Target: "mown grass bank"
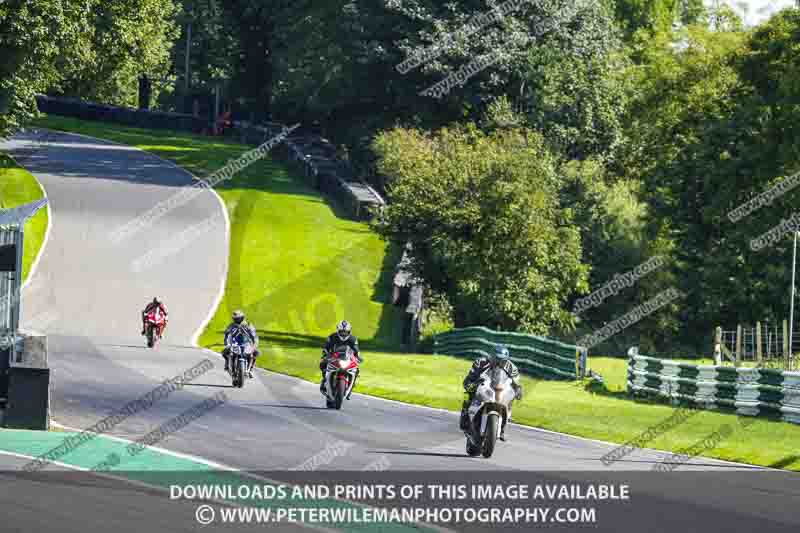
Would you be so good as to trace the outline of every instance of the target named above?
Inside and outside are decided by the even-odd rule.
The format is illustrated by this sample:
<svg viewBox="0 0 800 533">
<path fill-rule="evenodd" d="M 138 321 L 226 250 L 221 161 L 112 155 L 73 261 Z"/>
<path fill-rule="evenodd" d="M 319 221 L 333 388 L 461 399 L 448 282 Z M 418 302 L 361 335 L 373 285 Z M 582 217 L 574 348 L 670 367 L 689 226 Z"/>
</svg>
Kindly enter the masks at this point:
<svg viewBox="0 0 800 533">
<path fill-rule="evenodd" d="M 4 153 L 0 152 L 0 208 L 7 209 L 28 203 L 42 198 L 44 194 L 36 178 L 26 170 L 17 164 L 13 158 Z M 43 208 L 26 223 L 23 259 L 23 278 L 27 279 L 31 267 L 37 256 L 43 244 L 48 224 L 48 216 L 47 209 Z"/>
</svg>

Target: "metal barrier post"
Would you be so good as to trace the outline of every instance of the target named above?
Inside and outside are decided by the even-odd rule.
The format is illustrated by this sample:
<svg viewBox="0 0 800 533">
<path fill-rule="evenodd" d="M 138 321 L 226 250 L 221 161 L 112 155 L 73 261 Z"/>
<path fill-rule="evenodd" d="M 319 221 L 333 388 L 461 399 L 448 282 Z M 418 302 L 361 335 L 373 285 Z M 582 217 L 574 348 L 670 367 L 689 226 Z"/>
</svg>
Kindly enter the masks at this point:
<svg viewBox="0 0 800 533">
<path fill-rule="evenodd" d="M 13 286 L 13 294 L 15 298 L 15 305 L 11 306 L 11 330 L 14 335 L 14 341 L 12 345 L 12 356 L 14 361 L 18 362 L 22 362 L 22 350 L 18 350 L 16 334 L 19 330 L 19 323 L 21 315 L 21 289 L 23 273 L 23 268 L 22 264 L 23 258 L 24 234 L 24 222 L 17 226 L 16 233 L 16 256 Z"/>
<path fill-rule="evenodd" d="M 11 362 L 22 362 L 22 353 L 18 352 L 17 344 L 21 311 L 21 291 L 23 272 L 23 247 L 25 222 L 47 203 L 46 198 L 11 209 L 0 210 L 0 338 L 4 343 L 10 345 Z"/>
</svg>

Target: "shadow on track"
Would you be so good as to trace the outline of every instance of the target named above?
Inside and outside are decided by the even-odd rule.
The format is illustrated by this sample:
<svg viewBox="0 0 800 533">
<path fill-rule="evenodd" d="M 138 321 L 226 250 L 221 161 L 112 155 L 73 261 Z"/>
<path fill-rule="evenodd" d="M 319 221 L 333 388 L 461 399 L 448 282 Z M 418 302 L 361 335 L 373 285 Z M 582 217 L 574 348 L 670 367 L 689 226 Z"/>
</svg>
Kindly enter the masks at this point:
<svg viewBox="0 0 800 533">
<path fill-rule="evenodd" d="M 204 387 L 225 388 L 235 388 L 231 385 L 210 384 L 200 383 L 184 383 L 183 386 L 186 387 Z"/>
<path fill-rule="evenodd" d="M 673 465 L 677 465 L 677 467 L 687 466 L 696 467 L 727 468 L 733 469 L 756 470 L 764 470 L 764 467 L 741 464 L 708 463 L 698 462 L 690 462 L 688 463 L 682 462 L 655 460 L 644 460 L 618 459 L 613 462 L 628 463 L 640 463 L 656 465 L 656 464 Z M 595 461 L 599 461 L 602 459 L 598 458 L 576 457 L 575 460 Z"/>
<path fill-rule="evenodd" d="M 425 452 L 401 451 L 370 450 L 370 451 L 365 452 L 371 454 L 399 455 L 416 456 L 443 457 L 460 458 L 469 458 L 465 453 L 461 454 L 447 453 Z"/>
<path fill-rule="evenodd" d="M 302 405 L 268 404 L 246 403 L 242 403 L 238 406 L 251 407 L 268 407 L 272 408 L 295 409 L 320 410 L 324 411 L 329 409 L 325 407 Z"/>
</svg>

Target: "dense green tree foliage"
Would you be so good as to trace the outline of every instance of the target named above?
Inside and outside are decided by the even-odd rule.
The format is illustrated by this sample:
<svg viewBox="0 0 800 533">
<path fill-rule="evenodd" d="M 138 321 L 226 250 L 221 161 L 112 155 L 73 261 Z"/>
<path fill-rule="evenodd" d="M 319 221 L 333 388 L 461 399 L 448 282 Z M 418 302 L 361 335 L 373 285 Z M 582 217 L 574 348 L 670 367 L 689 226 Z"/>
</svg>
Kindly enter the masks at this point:
<svg viewBox="0 0 800 533">
<path fill-rule="evenodd" d="M 706 16 L 707 12 L 703 0 L 617 0 L 613 2 L 616 17 L 621 27 L 630 36 L 640 30 L 661 31 L 669 31 L 674 24 L 697 24 Z"/>
<path fill-rule="evenodd" d="M 392 200 L 376 226 L 387 238 L 412 244 L 412 254 L 417 271 L 438 292 L 446 294 L 455 307 L 456 325 L 484 324 L 505 329 L 520 329 L 545 334 L 553 327 L 569 328 L 574 316 L 563 308 L 563 302 L 571 293 L 585 288 L 587 268 L 581 262 L 579 230 L 571 222 L 571 211 L 559 208 L 559 192 L 562 186 L 554 161 L 540 134 L 523 130 L 498 130 L 488 136 L 471 124 L 464 128 L 440 130 L 430 136 L 416 130 L 399 129 L 381 134 L 374 145 L 381 158 L 381 171 L 396 177 L 390 188 Z"/>
<path fill-rule="evenodd" d="M 0 3 L 0 134 L 8 133 L 34 112 L 34 95 L 45 91 L 118 104 L 135 105 L 138 93 L 137 79 L 144 74 L 157 80 L 165 77 L 170 69 L 169 52 L 177 35 L 174 20 L 178 7 L 170 0 L 13 0 Z"/>
<path fill-rule="evenodd" d="M 35 112 L 34 95 L 49 88 L 63 78 L 62 69 L 73 63 L 73 51 L 77 52 L 83 32 L 88 29 L 91 4 L 53 0 L 13 0 L 0 3 L 0 135 L 6 134 Z"/>
<path fill-rule="evenodd" d="M 138 102 L 138 79 L 144 75 L 155 82 L 153 98 L 157 98 L 160 91 L 166 89 L 171 91 L 171 84 L 165 84 L 171 67 L 170 50 L 179 33 L 174 19 L 179 7 L 170 0 L 126 0 L 122 1 L 99 1 L 94 5 L 86 30 L 81 35 L 77 48 L 71 51 L 67 60 L 73 61 L 73 68 L 65 71 L 59 92 L 84 99 L 120 105 L 136 106 Z"/>
<path fill-rule="evenodd" d="M 688 49 L 677 55 L 651 42 L 646 45 L 647 70 L 642 73 L 643 98 L 639 104 L 633 155 L 639 163 L 633 172 L 640 178 L 653 212 L 649 224 L 653 232 L 667 235 L 674 245 L 673 268 L 677 281 L 688 295 L 681 313 L 683 335 L 687 344 L 699 344 L 698 339 L 709 340 L 713 326 L 752 323 L 769 318 L 776 322 L 787 318 L 791 235 L 771 248 L 755 252 L 750 249 L 749 242 L 790 216 L 800 203 L 796 189 L 737 222 L 731 222 L 727 213 L 799 170 L 796 125 L 796 82 L 798 11 L 785 11 L 752 34 L 741 32 L 713 32 L 699 27 L 690 32 Z"/>
</svg>

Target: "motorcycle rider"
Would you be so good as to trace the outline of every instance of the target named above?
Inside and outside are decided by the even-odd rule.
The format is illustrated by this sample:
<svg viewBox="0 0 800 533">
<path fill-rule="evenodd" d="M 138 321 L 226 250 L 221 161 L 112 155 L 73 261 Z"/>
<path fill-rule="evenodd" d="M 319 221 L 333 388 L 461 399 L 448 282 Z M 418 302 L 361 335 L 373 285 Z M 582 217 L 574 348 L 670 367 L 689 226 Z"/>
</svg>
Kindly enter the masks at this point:
<svg viewBox="0 0 800 533">
<path fill-rule="evenodd" d="M 484 373 L 494 368 L 500 367 L 505 369 L 512 380 L 512 386 L 516 394 L 515 400 L 521 400 L 523 395 L 522 387 L 519 381 L 519 371 L 515 364 L 510 360 L 510 356 L 508 348 L 501 344 L 496 345 L 494 354 L 488 357 L 481 357 L 475 360 L 470 371 L 464 380 L 463 384 L 465 392 L 469 395 L 467 400 L 463 402 L 460 421 L 460 429 L 467 431 L 470 424 L 468 414 L 468 407 L 472 402 L 478 386 Z M 505 441 L 505 423 L 501 431 L 500 439 Z M 510 420 L 511 416 L 511 406 L 509 406 L 508 420 Z"/>
<path fill-rule="evenodd" d="M 258 338 L 256 328 L 250 323 L 246 321 L 244 313 L 240 310 L 235 310 L 232 315 L 232 323 L 226 329 L 224 333 L 224 338 L 225 346 L 222 355 L 225 360 L 225 371 L 230 371 L 230 349 L 228 346 L 230 336 L 240 331 L 244 332 L 250 339 L 254 347 L 254 353 L 248 371 L 248 377 L 253 378 L 252 370 L 255 365 L 256 359 L 260 354 L 258 347 Z"/>
<path fill-rule="evenodd" d="M 337 347 L 344 346 L 349 347 L 353 352 L 359 364 L 363 363 L 363 357 L 361 357 L 357 338 L 351 334 L 352 330 L 351 324 L 347 320 L 343 320 L 337 324 L 335 333 L 329 335 L 324 346 L 319 366 L 322 376 L 321 375 L 320 392 L 325 393 L 325 372 L 330 355 L 335 352 Z M 360 373 L 360 368 L 356 374 L 351 391 L 354 389 L 355 383 Z M 349 399 L 350 395 L 346 398 Z"/>
<path fill-rule="evenodd" d="M 152 301 L 148 303 L 142 312 L 141 316 L 142 320 L 142 328 L 141 335 L 145 335 L 146 331 L 146 320 L 147 314 L 154 310 L 159 309 L 164 317 L 164 323 L 159 332 L 159 338 L 163 333 L 167 324 L 167 320 L 168 316 L 166 308 L 163 303 L 159 301 L 157 297 L 154 297 Z"/>
</svg>

